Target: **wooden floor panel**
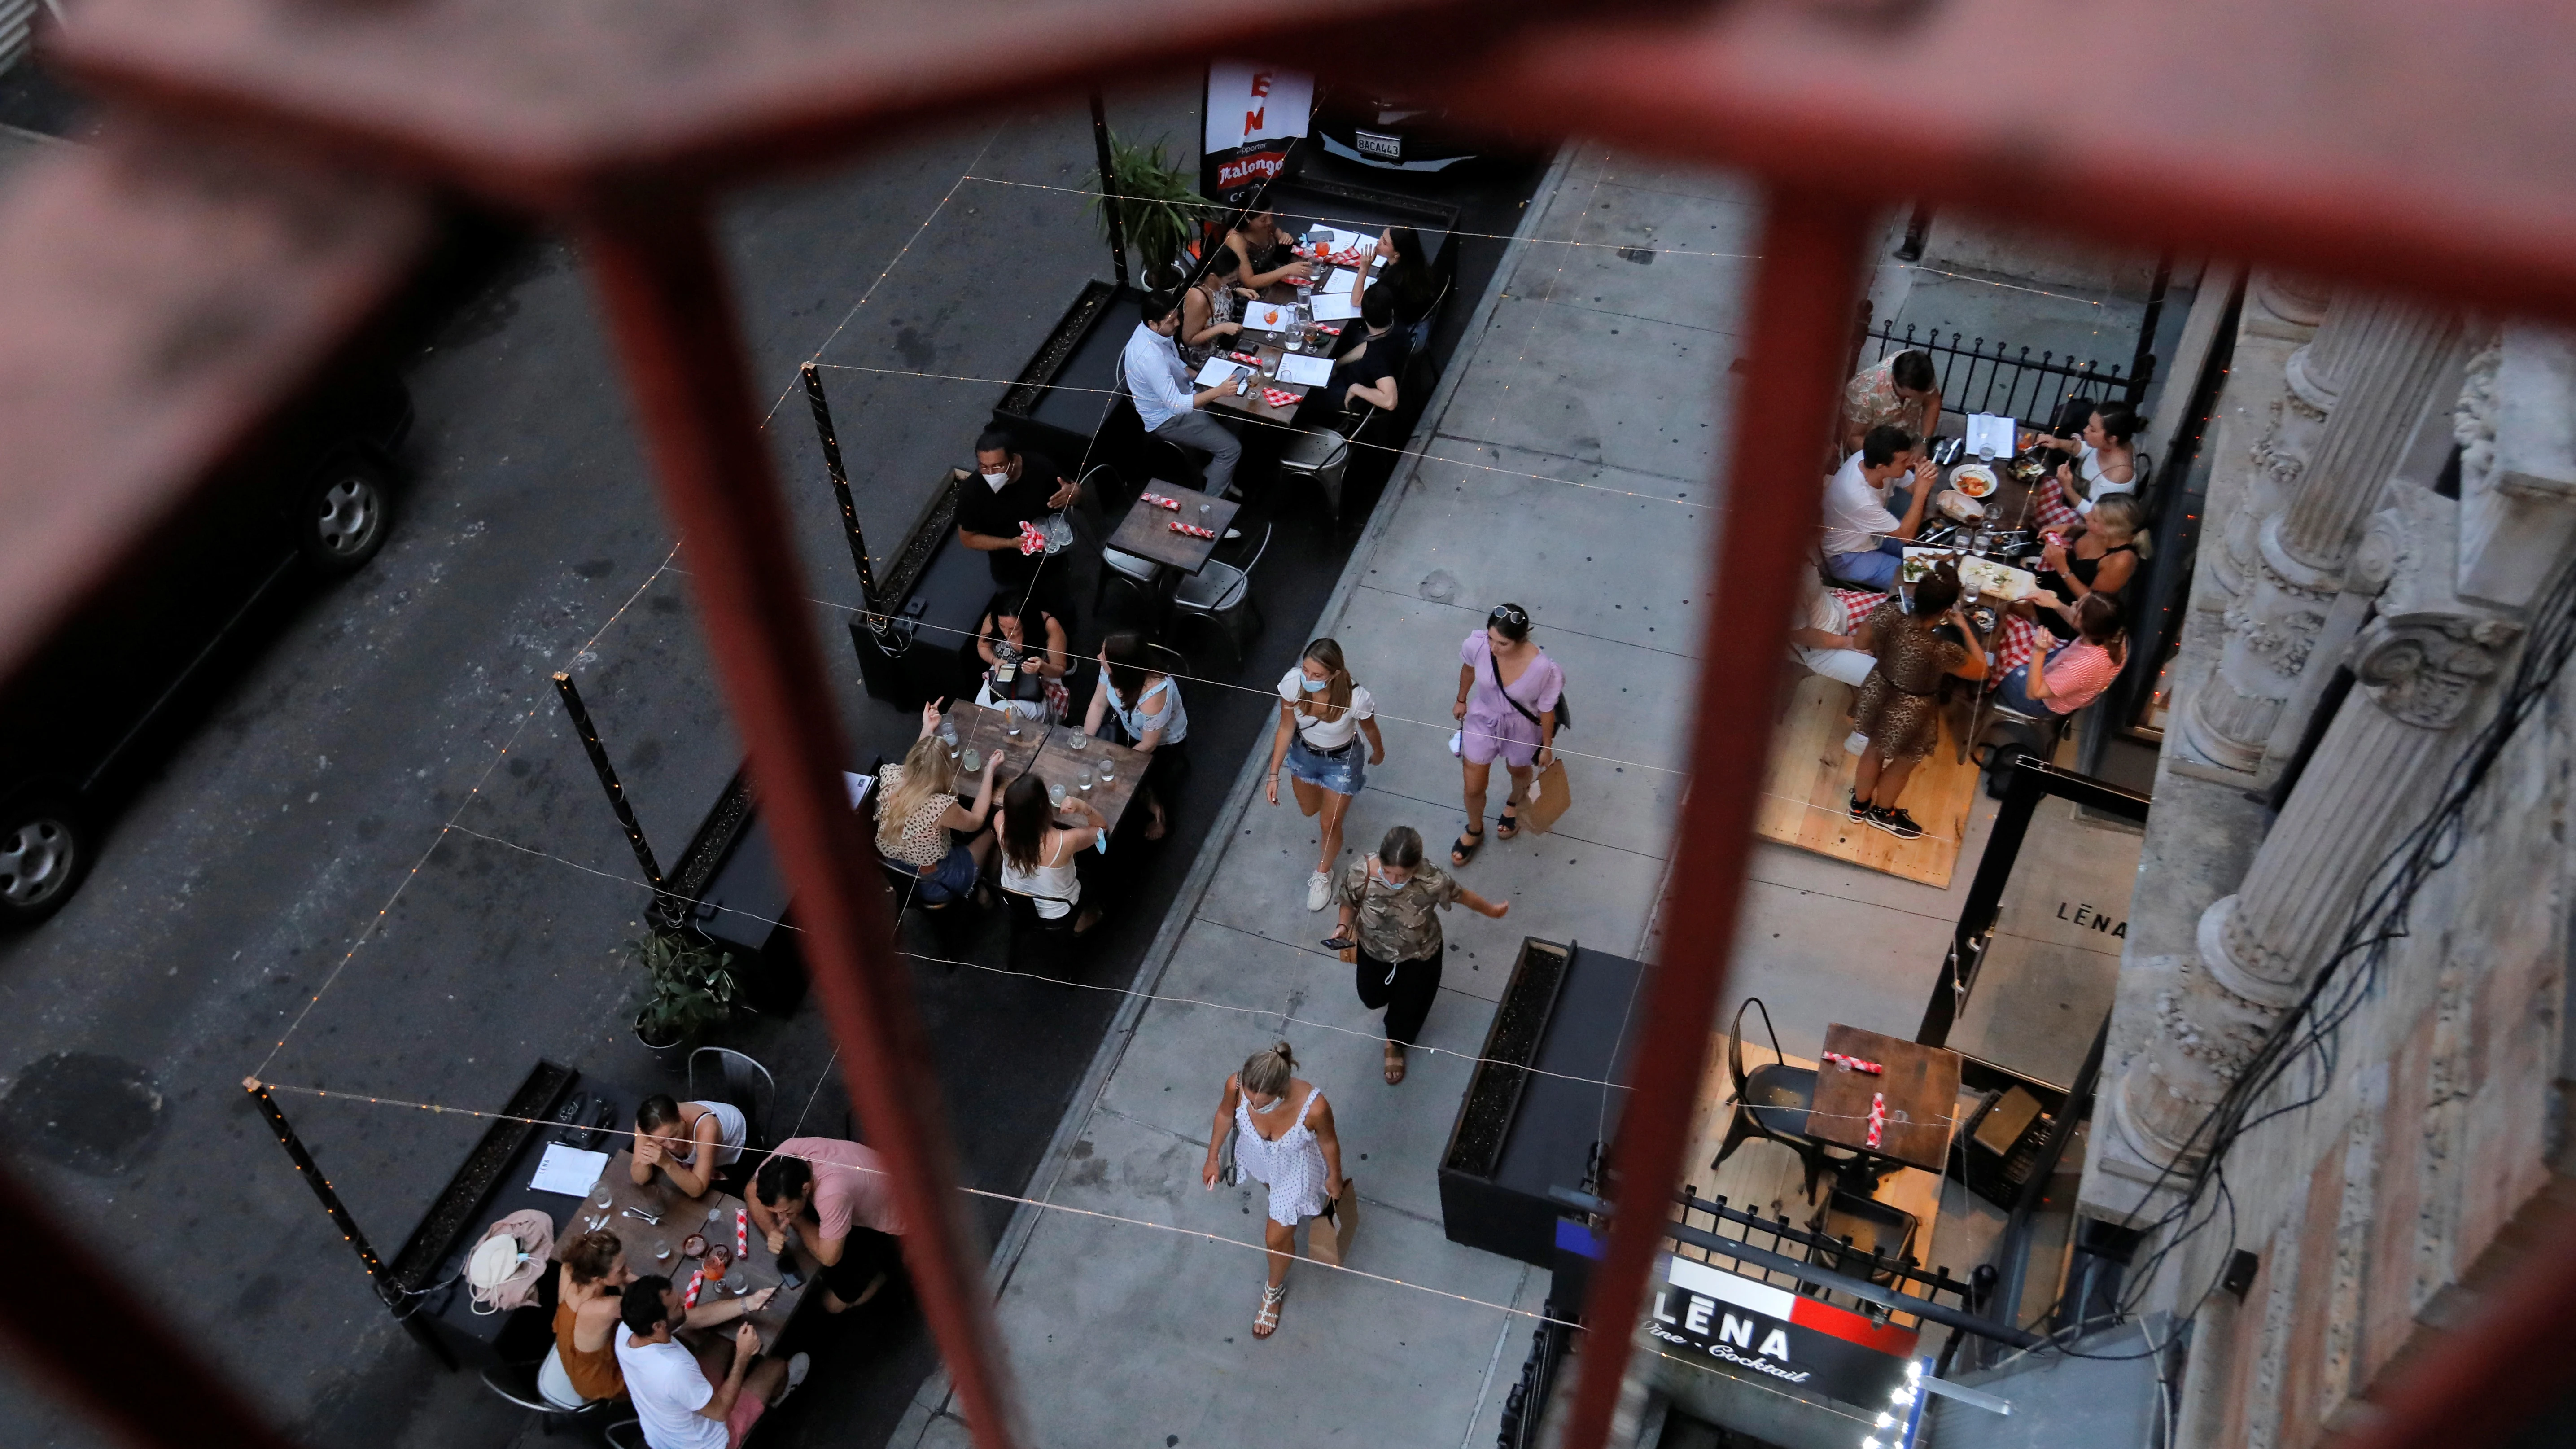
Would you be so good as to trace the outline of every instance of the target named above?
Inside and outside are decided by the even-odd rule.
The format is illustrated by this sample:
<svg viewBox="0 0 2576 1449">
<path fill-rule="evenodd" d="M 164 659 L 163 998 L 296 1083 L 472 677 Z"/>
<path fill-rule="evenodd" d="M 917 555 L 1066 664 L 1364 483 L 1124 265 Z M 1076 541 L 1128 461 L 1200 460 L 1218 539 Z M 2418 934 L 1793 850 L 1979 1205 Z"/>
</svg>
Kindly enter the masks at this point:
<svg viewBox="0 0 2576 1449">
<path fill-rule="evenodd" d="M 1786 697 L 1775 731 L 1772 756 L 1756 828 L 1763 838 L 1941 889 L 1949 886 L 1979 779 L 1975 765 L 1958 761 L 1956 744 L 1946 723 L 1941 742 L 1913 774 L 1901 803 L 1925 829 L 1925 835 L 1909 842 L 1848 817 L 1847 802 L 1858 758 L 1843 748 L 1851 727 L 1852 687 L 1805 672 Z"/>
</svg>

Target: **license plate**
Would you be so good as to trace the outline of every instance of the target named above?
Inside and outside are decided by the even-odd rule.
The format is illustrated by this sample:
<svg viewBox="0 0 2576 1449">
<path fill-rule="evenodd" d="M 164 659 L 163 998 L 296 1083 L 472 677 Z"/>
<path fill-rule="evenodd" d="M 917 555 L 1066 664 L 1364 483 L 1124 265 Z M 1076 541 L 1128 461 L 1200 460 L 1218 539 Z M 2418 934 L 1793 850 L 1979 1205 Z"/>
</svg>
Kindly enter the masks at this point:
<svg viewBox="0 0 2576 1449">
<path fill-rule="evenodd" d="M 1402 137 L 1369 132 L 1364 130 L 1355 130 L 1356 149 L 1361 155 L 1386 160 L 1402 160 Z"/>
</svg>

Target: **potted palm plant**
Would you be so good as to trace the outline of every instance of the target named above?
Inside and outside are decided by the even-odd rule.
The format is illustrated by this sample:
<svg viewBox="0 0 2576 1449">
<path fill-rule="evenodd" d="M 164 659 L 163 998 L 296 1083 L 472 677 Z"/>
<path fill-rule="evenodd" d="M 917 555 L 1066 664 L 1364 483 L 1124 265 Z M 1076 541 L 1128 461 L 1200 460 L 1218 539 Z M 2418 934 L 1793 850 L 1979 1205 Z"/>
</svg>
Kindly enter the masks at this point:
<svg viewBox="0 0 2576 1449">
<path fill-rule="evenodd" d="M 629 944 L 648 974 L 648 992 L 632 1023 L 639 1043 L 667 1060 L 677 1059 L 730 1019 L 737 1007 L 739 989 L 730 970 L 731 956 L 684 932 L 656 932 Z"/>
<path fill-rule="evenodd" d="M 1113 133 L 1109 144 L 1112 175 L 1105 186 L 1096 170 L 1089 179 L 1089 189 L 1096 193 L 1114 192 L 1127 244 L 1140 257 L 1147 277 L 1179 260 L 1202 219 L 1216 214 L 1217 206 L 1190 188 L 1186 170 L 1166 155 L 1166 137 L 1148 146 L 1118 139 Z M 1100 215 L 1103 235 L 1107 232 L 1107 216 L 1100 210 L 1105 197 L 1096 194 L 1089 207 Z"/>
</svg>

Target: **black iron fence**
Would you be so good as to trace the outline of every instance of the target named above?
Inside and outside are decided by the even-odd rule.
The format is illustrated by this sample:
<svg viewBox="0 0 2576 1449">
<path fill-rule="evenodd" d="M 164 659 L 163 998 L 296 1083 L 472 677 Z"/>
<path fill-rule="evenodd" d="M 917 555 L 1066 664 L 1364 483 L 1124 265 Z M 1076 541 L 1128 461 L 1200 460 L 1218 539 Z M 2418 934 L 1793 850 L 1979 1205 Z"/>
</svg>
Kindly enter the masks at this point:
<svg viewBox="0 0 2576 1449">
<path fill-rule="evenodd" d="M 1899 335 L 1891 321 L 1864 332 L 1864 352 L 1874 343 L 1871 363 L 1910 349 L 1930 355 L 1939 378 L 1944 412 L 2007 414 L 2031 428 L 2054 429 L 2069 399 L 2085 397 L 2142 404 L 2154 370 L 2155 356 L 2141 347 L 2126 375 L 2120 367 L 2043 351 L 2034 359 L 2030 348 L 1954 332 L 1924 331 L 1909 323 Z"/>
<path fill-rule="evenodd" d="M 1557 1305 L 1551 1299 L 1542 1305 L 1543 1318 L 1533 1333 L 1532 1344 L 1517 1381 L 1507 1393 L 1499 1419 L 1498 1449 L 1528 1449 L 1538 1443 L 1540 1426 L 1558 1366 L 1565 1353 L 1570 1330 L 1557 1317 Z"/>
</svg>

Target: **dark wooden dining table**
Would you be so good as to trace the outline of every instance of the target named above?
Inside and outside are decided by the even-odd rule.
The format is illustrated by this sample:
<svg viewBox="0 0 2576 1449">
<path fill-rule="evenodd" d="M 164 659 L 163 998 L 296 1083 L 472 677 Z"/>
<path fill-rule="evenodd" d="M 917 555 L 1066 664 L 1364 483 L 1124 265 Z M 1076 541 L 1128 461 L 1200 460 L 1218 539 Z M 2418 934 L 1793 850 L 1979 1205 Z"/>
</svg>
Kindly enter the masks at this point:
<svg viewBox="0 0 2576 1449">
<path fill-rule="evenodd" d="M 1107 547 L 1180 570 L 1193 577 L 1202 571 L 1241 507 L 1237 502 L 1157 481 L 1143 491 L 1180 500 L 1182 507 L 1178 513 L 1139 501 L 1133 504 L 1107 542 Z M 1203 538 L 1173 531 L 1168 525 L 1176 520 L 1207 529 L 1215 537 Z"/>
<path fill-rule="evenodd" d="M 1958 1107 L 1961 1062 L 1956 1052 L 1841 1024 L 1829 1024 L 1825 1031 L 1816 1088 L 1805 1131 L 1812 1139 L 1936 1173 L 1944 1171 Z M 1875 1074 L 1845 1068 L 1830 1059 L 1837 1054 L 1880 1064 L 1883 1072 Z M 1878 1145 L 1872 1147 L 1867 1138 L 1873 1105 L 1883 1099 L 1884 1121 Z"/>
<path fill-rule="evenodd" d="M 717 1190 L 695 1198 L 683 1197 L 667 1175 L 657 1170 L 644 1186 L 631 1180 L 632 1148 L 621 1148 L 613 1154 L 596 1187 L 575 1206 L 567 1235 L 589 1230 L 594 1223 L 614 1233 L 623 1244 L 626 1267 L 636 1275 L 660 1274 L 684 1290 L 701 1260 L 685 1255 L 686 1238 L 698 1234 L 708 1243 L 736 1243 L 737 1214 L 745 1210 L 741 1198 Z M 810 1282 L 788 1288 L 762 1233 L 745 1219 L 743 1255 L 713 1285 L 701 1289 L 699 1305 L 748 1296 L 766 1287 L 779 1290 L 759 1309 L 746 1315 L 768 1349 L 787 1325 Z M 649 1223 L 636 1212 L 660 1219 Z"/>
<path fill-rule="evenodd" d="M 1081 733 L 1069 725 L 1046 725 L 1024 718 L 1018 739 L 1008 736 L 1001 711 L 962 701 L 952 704 L 947 716 L 959 725 L 960 748 L 975 748 L 982 757 L 1001 751 L 1004 782 L 1034 770 L 1049 785 L 1062 784 L 1088 801 L 1115 833 L 1142 780 L 1149 757 L 1138 751 L 1103 739 L 1083 736 L 1080 749 L 1073 743 Z M 1110 782 L 1099 783 L 1096 772 L 1104 759 L 1115 766 Z M 1071 816 L 1059 815 L 1058 824 L 1076 824 Z M 972 786 L 961 780 L 961 788 L 971 795 Z M 1092 788 L 1081 790 L 1087 779 Z"/>
</svg>

